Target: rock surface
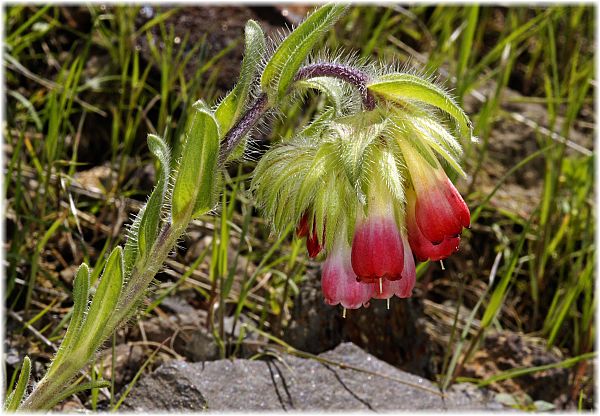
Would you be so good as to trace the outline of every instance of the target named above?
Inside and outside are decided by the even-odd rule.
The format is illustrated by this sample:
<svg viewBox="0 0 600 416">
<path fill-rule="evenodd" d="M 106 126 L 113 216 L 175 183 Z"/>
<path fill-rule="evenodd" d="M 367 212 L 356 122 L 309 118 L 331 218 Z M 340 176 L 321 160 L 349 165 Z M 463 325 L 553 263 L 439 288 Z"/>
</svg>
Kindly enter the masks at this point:
<svg viewBox="0 0 600 416">
<path fill-rule="evenodd" d="M 315 354 L 330 350 L 344 341 L 352 342 L 371 354 L 408 372 L 430 378 L 436 374 L 437 369 L 432 366 L 431 341 L 423 325 L 423 306 L 419 295 L 409 299 L 391 298 L 389 308 L 385 300 L 372 300 L 369 307 L 346 311 L 347 317 L 343 319 L 341 306 L 331 307 L 323 301 L 319 271 L 315 270 L 308 273 L 295 297 L 291 320 L 284 332 L 284 340 L 297 349 Z"/>
<path fill-rule="evenodd" d="M 333 350 L 319 355 L 325 362 L 283 354 L 280 360 L 224 360 L 201 363 L 174 361 L 161 366 L 153 373 L 144 377 L 131 392 L 124 404 L 124 409 L 136 411 L 196 411 L 205 409 L 214 411 L 305 410 L 345 410 L 368 411 L 419 410 L 485 410 L 502 409 L 486 392 L 465 384 L 457 385 L 443 399 L 434 385 L 429 381 L 402 371 L 370 355 L 351 343 L 343 343 Z M 347 368 L 342 368 L 333 363 L 343 363 Z"/>
</svg>

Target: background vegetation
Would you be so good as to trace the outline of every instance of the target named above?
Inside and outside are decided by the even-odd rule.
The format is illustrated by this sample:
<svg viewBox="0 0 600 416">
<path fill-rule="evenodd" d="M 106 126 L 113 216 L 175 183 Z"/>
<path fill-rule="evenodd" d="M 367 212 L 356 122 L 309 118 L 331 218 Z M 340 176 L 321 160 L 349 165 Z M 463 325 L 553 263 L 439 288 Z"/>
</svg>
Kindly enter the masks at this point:
<svg viewBox="0 0 600 416">
<path fill-rule="evenodd" d="M 594 165 L 595 9 L 585 6 L 530 8 L 423 6 L 355 7 L 336 27 L 324 46 L 333 51 L 343 47 L 361 57 L 400 63 L 436 77 L 453 91 L 473 120 L 479 143 L 464 143 L 467 179 L 458 185 L 472 211 L 473 228 L 464 234 L 461 251 L 443 265 L 425 264 L 419 267 L 416 294 L 428 319 L 432 341 L 440 346 L 434 376 L 444 389 L 457 380 L 467 380 L 501 390 L 502 381 L 563 367 L 568 369 L 568 381 L 556 406 L 587 408 L 592 407 L 596 295 L 594 288 L 595 240 Z M 126 227 L 151 190 L 155 168 L 144 140 L 149 132 L 163 135 L 177 153 L 187 108 L 200 97 L 213 104 L 234 84 L 245 20 L 238 16 L 239 31 L 223 29 L 220 44 L 199 29 L 180 36 L 173 22 L 181 12 L 179 8 L 14 6 L 4 8 L 5 38 L 3 56 L 6 112 L 2 127 L 4 140 L 5 256 L 5 385 L 12 385 L 25 352 L 42 366 L 52 355 L 69 319 L 73 273 L 81 261 L 94 265 L 124 239 Z M 292 231 L 276 241 L 255 209 L 248 190 L 252 169 L 263 148 L 283 136 L 290 136 L 322 103 L 316 95 L 309 107 L 290 104 L 282 116 L 268 121 L 248 149 L 245 161 L 229 165 L 222 202 L 214 214 L 195 222 L 140 309 L 139 319 L 167 318 L 163 300 L 180 295 L 196 308 L 206 311 L 206 325 L 219 347 L 220 356 L 240 356 L 242 336 L 227 335 L 243 320 L 272 338 L 258 337 L 264 345 L 283 334 L 300 287 L 319 266 L 306 257 L 302 242 L 292 238 Z M 484 348 L 487 335 L 505 330 L 536 341 L 562 358 L 557 363 L 536 362 L 517 368 L 499 366 L 493 375 L 467 371 Z M 112 377 L 113 387 L 108 400 L 96 390 L 79 398 L 92 407 L 118 407 L 117 390 L 167 358 L 180 355 L 171 348 L 143 340 L 143 365 L 117 383 L 100 359 L 82 378 Z M 310 9 L 296 6 L 289 8 L 252 8 L 270 33 Z M 510 398 L 520 408 L 536 408 L 525 395 Z M 102 270 L 93 268 L 92 283 Z M 34 378 L 44 372 L 34 367 Z M 233 17 L 222 24 L 236 25 Z"/>
</svg>

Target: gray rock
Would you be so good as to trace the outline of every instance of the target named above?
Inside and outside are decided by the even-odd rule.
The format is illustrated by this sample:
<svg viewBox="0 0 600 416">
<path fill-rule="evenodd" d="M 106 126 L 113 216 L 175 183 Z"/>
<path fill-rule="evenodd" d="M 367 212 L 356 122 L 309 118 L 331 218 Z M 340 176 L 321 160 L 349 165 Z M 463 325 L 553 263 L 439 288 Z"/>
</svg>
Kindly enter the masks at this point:
<svg viewBox="0 0 600 416">
<path fill-rule="evenodd" d="M 192 369 L 193 365 L 180 361 L 173 361 L 159 367 L 151 376 L 144 377 L 136 386 L 122 406 L 123 409 L 136 411 L 149 410 L 162 410 L 195 411 L 207 409 L 207 401 L 196 384 L 197 375 Z"/>
<path fill-rule="evenodd" d="M 369 307 L 347 311 L 346 320 L 342 316 L 342 306 L 333 307 L 324 303 L 319 270 L 310 270 L 294 301 L 291 319 L 282 336 L 286 342 L 299 350 L 317 354 L 330 350 L 344 341 L 351 342 L 359 346 L 371 354 L 408 372 L 431 378 L 439 371 L 434 364 L 431 339 L 425 330 L 424 323 L 423 305 L 419 295 L 409 299 L 400 299 L 392 297 L 388 310 L 386 300 L 372 300 Z"/>
<path fill-rule="evenodd" d="M 137 411 L 194 411 L 206 409 L 214 411 L 307 410 L 346 410 L 369 411 L 414 410 L 480 410 L 501 409 L 501 405 L 495 404 L 485 391 L 464 385 L 455 386 L 443 399 L 438 390 L 430 381 L 404 372 L 368 354 L 352 343 L 343 343 L 334 350 L 319 355 L 320 361 L 284 354 L 277 360 L 224 360 L 202 363 L 170 362 L 160 367 L 153 373 L 142 378 L 131 392 L 124 405 L 125 409 Z M 343 363 L 342 368 L 335 363 Z"/>
</svg>

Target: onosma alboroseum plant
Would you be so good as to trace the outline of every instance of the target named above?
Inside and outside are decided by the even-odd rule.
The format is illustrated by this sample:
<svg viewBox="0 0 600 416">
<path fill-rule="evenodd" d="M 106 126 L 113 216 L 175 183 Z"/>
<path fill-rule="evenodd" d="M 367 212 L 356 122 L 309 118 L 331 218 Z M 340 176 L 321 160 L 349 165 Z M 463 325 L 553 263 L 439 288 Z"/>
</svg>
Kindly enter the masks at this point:
<svg viewBox="0 0 600 416">
<path fill-rule="evenodd" d="M 463 173 L 459 163 L 461 148 L 457 138 L 472 140 L 472 127 L 466 115 L 445 90 L 423 77 L 382 65 L 348 59 L 309 58 L 317 44 L 346 10 L 347 6 L 328 4 L 317 9 L 279 43 L 268 44 L 258 23 L 249 20 L 245 28 L 245 52 L 238 83 L 214 108 L 199 100 L 193 107 L 182 138 L 182 157 L 173 163 L 168 147 L 160 136 L 148 135 L 148 147 L 161 166 L 156 187 L 134 220 L 125 247 L 116 247 L 106 259 L 98 285 L 90 299 L 90 270 L 86 264 L 80 265 L 73 283 L 74 304 L 70 323 L 60 346 L 44 377 L 26 395 L 31 365 L 26 357 L 18 381 L 6 400 L 5 410 L 47 410 L 76 391 L 107 385 L 104 381 L 79 384 L 72 382 L 106 340 L 133 315 L 158 270 L 191 220 L 212 210 L 219 200 L 222 166 L 244 153 L 236 150 L 247 141 L 252 130 L 266 113 L 277 111 L 285 101 L 303 99 L 305 90 L 312 89 L 325 95 L 329 104 L 292 138 L 271 147 L 257 164 L 252 184 L 258 205 L 277 233 L 295 223 L 297 238 L 305 238 L 310 257 L 325 257 L 322 276 L 323 295 L 327 303 L 355 309 L 367 304 L 371 298 L 410 297 L 415 281 L 415 260 L 440 260 L 458 250 L 461 231 L 470 224 L 470 211 L 445 172 Z"/>
</svg>

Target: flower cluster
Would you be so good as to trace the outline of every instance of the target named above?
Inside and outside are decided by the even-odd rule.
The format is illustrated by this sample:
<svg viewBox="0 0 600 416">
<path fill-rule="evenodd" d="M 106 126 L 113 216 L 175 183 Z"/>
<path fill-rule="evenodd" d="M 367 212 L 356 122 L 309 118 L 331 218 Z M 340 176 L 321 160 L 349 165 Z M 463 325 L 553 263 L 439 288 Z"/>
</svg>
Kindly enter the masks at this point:
<svg viewBox="0 0 600 416">
<path fill-rule="evenodd" d="M 470 225 L 469 209 L 447 175 L 441 160 L 447 167 L 463 173 L 457 160 L 462 150 L 455 138 L 429 107 L 407 100 L 400 105 L 384 105 L 368 111 L 340 115 L 335 108 L 329 113 L 333 115 L 311 125 L 299 136 L 275 146 L 263 156 L 255 171 L 253 186 L 266 218 L 272 218 L 276 230 L 281 231 L 290 223 L 296 224 L 296 236 L 306 239 L 306 246 L 310 257 L 325 257 L 322 272 L 322 289 L 326 303 L 352 309 L 367 305 L 372 298 L 383 299 L 411 297 L 415 282 L 415 257 L 419 261 L 444 259 L 458 250 L 462 230 Z"/>
</svg>

